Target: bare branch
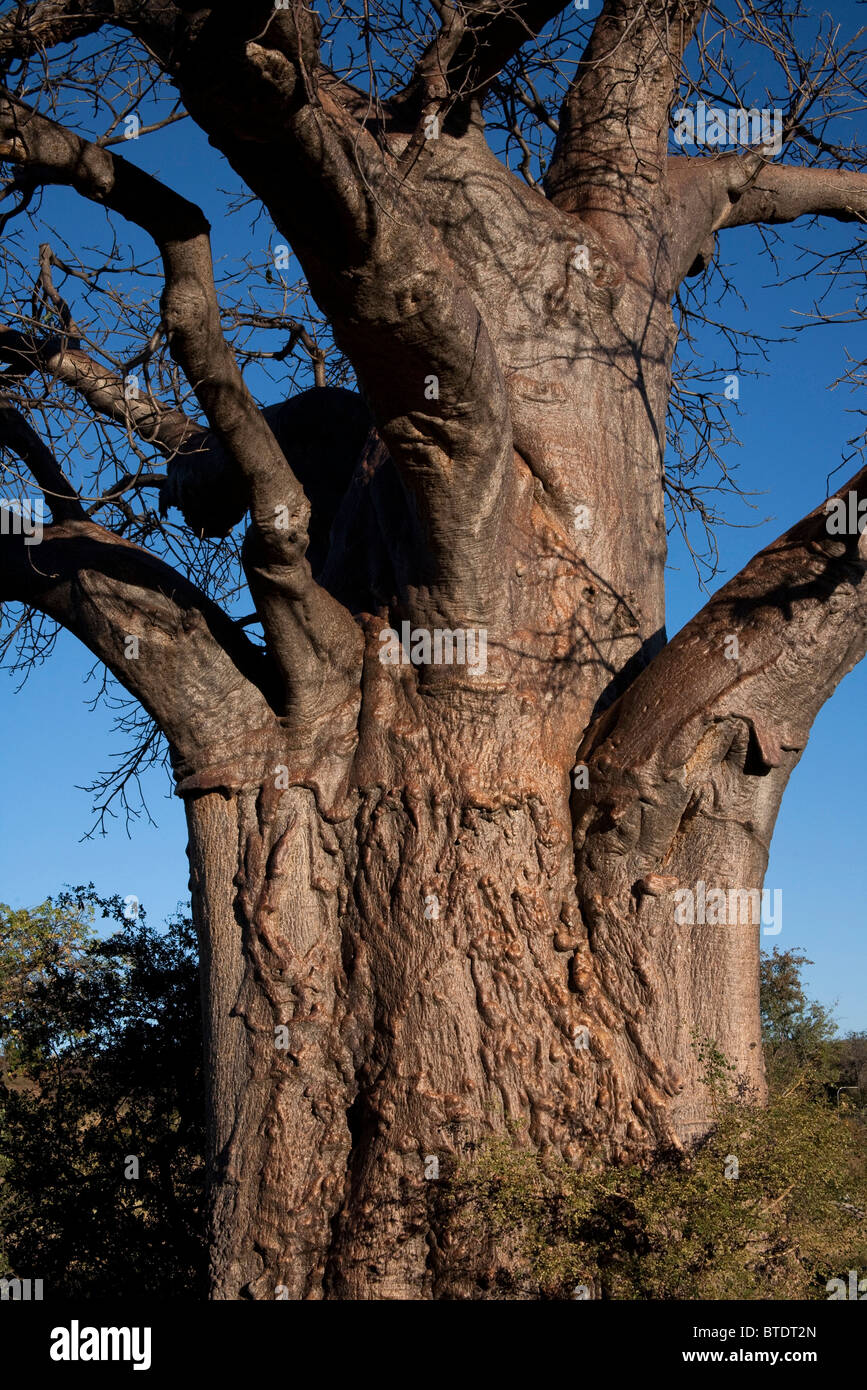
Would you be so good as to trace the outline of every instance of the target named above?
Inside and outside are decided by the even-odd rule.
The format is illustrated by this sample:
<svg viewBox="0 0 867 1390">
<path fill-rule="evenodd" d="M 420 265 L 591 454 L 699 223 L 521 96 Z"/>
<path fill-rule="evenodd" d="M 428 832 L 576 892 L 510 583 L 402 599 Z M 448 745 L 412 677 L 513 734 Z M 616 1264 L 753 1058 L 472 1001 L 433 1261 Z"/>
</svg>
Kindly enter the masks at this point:
<svg viewBox="0 0 867 1390">
<path fill-rule="evenodd" d="M 249 561 L 269 592 L 255 594 L 266 628 L 273 623 L 274 651 L 286 678 L 288 707 L 301 726 L 329 715 L 322 698 L 324 675 L 330 661 L 345 675 L 330 685 L 334 703 L 343 705 L 356 678 L 361 639 L 348 613 L 313 582 L 306 556 L 309 503 L 250 393 L 222 330 L 214 282 L 207 223 L 200 209 L 130 163 L 40 116 L 9 96 L 0 99 L 0 150 L 7 159 L 24 164 L 39 181 L 68 184 L 84 196 L 115 211 L 149 232 L 161 252 L 165 274 L 162 311 L 168 342 L 222 444 L 238 464 L 248 488 L 255 536 L 250 536 Z"/>
<path fill-rule="evenodd" d="M 756 153 L 731 155 L 715 159 L 673 157 L 669 158 L 669 181 L 674 203 L 674 236 L 678 280 L 705 267 L 714 253 L 714 237 L 719 230 L 748 225 L 788 223 L 806 215 L 820 215 L 841 222 L 867 222 L 867 172 L 771 163 Z"/>
<path fill-rule="evenodd" d="M 413 82 L 395 104 L 421 97 L 423 101 L 442 100 L 452 95 L 479 100 L 490 83 L 516 54 L 565 8 L 564 0 L 483 0 L 471 6 L 449 3 L 440 10 L 442 23 L 439 33 L 419 59 Z"/>
<path fill-rule="evenodd" d="M 544 183 L 549 196 L 559 208 L 576 213 L 627 249 L 635 249 L 649 227 L 657 227 L 660 214 L 658 191 L 665 173 L 669 105 L 680 75 L 680 61 L 703 7 L 703 0 L 606 0 L 561 109 L 557 143 Z"/>
<path fill-rule="evenodd" d="M 55 520 L 84 519 L 85 513 L 78 496 L 54 456 L 22 414 L 0 396 L 0 444 L 10 448 L 24 461 L 49 504 Z"/>
<path fill-rule="evenodd" d="M 80 347 L 70 348 L 59 337 L 37 340 L 35 336 L 0 325 L 0 358 L 9 364 L 1 379 L 20 380 L 33 371 L 41 370 L 78 393 L 95 412 L 131 428 L 143 440 L 156 446 L 165 454 L 174 454 L 181 446 L 206 433 L 202 427 L 182 412 L 159 401 L 148 393 L 130 392 L 124 377 L 101 365 Z M 129 373 L 143 359 L 140 353 L 127 366 Z"/>
<path fill-rule="evenodd" d="M 24 56 L 36 50 L 48 49 L 57 44 L 84 37 L 98 30 L 111 16 L 111 5 L 98 3 L 82 4 L 80 0 L 41 0 L 33 5 L 16 5 L 14 13 L 0 19 L 0 60 Z"/>
<path fill-rule="evenodd" d="M 214 785 L 225 785 L 226 767 L 234 763 L 240 776 L 260 776 L 278 727 L 268 698 L 275 695 L 274 673 L 268 661 L 235 624 L 191 584 L 156 557 L 88 521 L 70 520 L 46 529 L 40 544 L 28 546 L 22 536 L 5 535 L 0 542 L 0 600 L 26 603 L 49 615 L 77 636 L 142 704 L 170 740 L 178 779 L 215 777 Z M 217 701 L 222 715 L 216 726 L 210 715 Z"/>
</svg>

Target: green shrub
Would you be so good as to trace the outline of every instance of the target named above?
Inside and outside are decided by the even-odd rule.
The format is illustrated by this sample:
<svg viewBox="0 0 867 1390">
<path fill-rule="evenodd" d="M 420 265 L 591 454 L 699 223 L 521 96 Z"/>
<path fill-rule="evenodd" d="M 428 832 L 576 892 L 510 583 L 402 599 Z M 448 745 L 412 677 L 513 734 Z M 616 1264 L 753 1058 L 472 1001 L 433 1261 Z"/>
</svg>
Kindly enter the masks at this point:
<svg viewBox="0 0 867 1390">
<path fill-rule="evenodd" d="M 827 1104 L 822 1077 L 806 1068 L 760 1108 L 728 1081 L 729 1068 L 711 1043 L 701 1044 L 715 1118 L 713 1131 L 687 1153 L 663 1155 L 652 1164 L 579 1173 L 561 1160 L 540 1156 L 523 1143 L 520 1131 L 488 1141 L 455 1168 L 445 1200 L 451 1240 L 467 1250 L 467 1275 L 474 1260 L 476 1276 L 494 1297 L 565 1298 L 585 1296 L 627 1300 L 826 1299 L 826 1280 L 867 1266 L 867 1176 L 862 1127 Z"/>
<path fill-rule="evenodd" d="M 203 1298 L 205 1292 L 204 1199 L 204 1112 L 196 941 L 190 921 L 178 916 L 160 933 L 145 925 L 144 910 L 128 921 L 123 899 L 98 897 L 90 888 L 62 894 L 29 912 L 0 906 L 0 1274 L 44 1279 L 46 1296 Z M 103 940 L 93 930 L 97 913 L 113 922 L 116 929 Z"/>
</svg>

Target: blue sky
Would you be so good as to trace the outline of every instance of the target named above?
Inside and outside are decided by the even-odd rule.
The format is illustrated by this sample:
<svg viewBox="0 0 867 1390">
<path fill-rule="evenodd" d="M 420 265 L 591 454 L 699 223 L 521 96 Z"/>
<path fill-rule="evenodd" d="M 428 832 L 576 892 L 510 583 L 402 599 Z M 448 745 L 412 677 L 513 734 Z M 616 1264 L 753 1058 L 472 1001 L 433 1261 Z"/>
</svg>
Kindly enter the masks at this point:
<svg viewBox="0 0 867 1390">
<path fill-rule="evenodd" d="M 186 836 L 182 810 L 162 772 L 147 773 L 143 783 L 155 828 L 142 818 L 127 836 L 123 817 L 111 823 L 107 837 L 81 841 L 93 820 L 90 797 L 81 789 L 123 749 L 106 710 L 86 707 L 95 687 L 82 684 L 93 658 L 72 638 L 61 634 L 54 656 L 31 675 L 22 693 L 14 693 L 18 682 L 0 674 L 0 716 L 4 733 L 5 794 L 0 815 L 0 898 L 16 906 L 33 905 L 66 884 L 93 881 L 102 893 L 134 894 L 146 905 L 151 921 L 159 920 L 187 897 Z M 841 1030 L 867 1029 L 864 983 L 867 952 L 863 879 L 866 810 L 861 771 L 867 762 L 867 665 L 850 674 L 818 718 L 807 749 L 789 784 L 776 830 L 766 884 L 783 890 L 783 930 L 765 946 L 803 947 L 816 964 L 806 973 L 811 993 L 825 1004 L 834 1005 Z M 743 486 L 760 492 L 754 513 L 733 499 L 726 512 L 739 525 L 770 517 L 755 529 L 722 529 L 719 539 L 724 569 L 714 586 L 737 571 L 755 551 L 824 499 L 826 475 L 840 463 L 841 448 L 856 431 L 858 401 L 845 386 L 826 388 L 844 370 L 846 355 L 867 356 L 863 323 L 818 328 L 774 347 L 760 377 L 741 377 L 737 431 L 743 447 L 728 450 Z M 120 151 L 164 177 L 207 209 L 214 225 L 215 256 L 235 258 L 267 247 L 269 229 L 263 221 L 250 241 L 248 217 L 225 220 L 215 187 L 237 189 L 237 179 L 202 137 L 186 124 Z M 773 267 L 756 256 L 759 242 L 754 231 L 734 231 L 721 239 L 721 256 L 748 309 L 735 312 L 734 321 L 774 337 L 791 330 L 812 304 L 815 290 L 802 283 L 772 289 Z M 678 538 L 673 535 L 668 576 L 670 635 L 705 601 L 690 560 Z M 780 229 L 783 270 L 795 270 L 798 248 L 829 249 L 851 244 L 852 230 L 828 224 Z M 105 226 L 101 214 L 64 194 L 51 194 L 71 242 L 83 244 Z M 708 334 L 700 340 L 711 364 L 719 347 Z M 718 395 L 731 361 L 719 352 Z"/>
</svg>

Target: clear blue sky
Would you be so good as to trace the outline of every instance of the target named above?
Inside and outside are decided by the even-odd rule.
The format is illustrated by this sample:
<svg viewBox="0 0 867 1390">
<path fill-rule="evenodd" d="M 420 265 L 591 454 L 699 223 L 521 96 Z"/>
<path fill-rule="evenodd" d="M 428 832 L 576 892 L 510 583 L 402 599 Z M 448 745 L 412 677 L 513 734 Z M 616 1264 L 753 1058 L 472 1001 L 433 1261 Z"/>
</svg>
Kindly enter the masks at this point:
<svg viewBox="0 0 867 1390">
<path fill-rule="evenodd" d="M 148 773 L 143 782 L 156 827 L 139 820 L 128 838 L 122 816 L 103 838 L 81 842 L 92 820 L 89 797 L 82 789 L 123 747 L 110 732 L 111 716 L 102 708 L 91 714 L 85 702 L 93 691 L 81 683 L 93 659 L 73 638 L 62 635 L 51 660 L 33 673 L 21 695 L 7 676 L 0 676 L 0 714 L 4 736 L 4 794 L 0 816 L 0 898 L 16 906 L 33 905 L 64 885 L 91 881 L 104 893 L 136 894 L 156 922 L 187 898 L 186 836 L 182 810 L 162 773 Z M 766 884 L 783 890 L 783 930 L 764 944 L 804 948 L 815 964 L 807 974 L 811 994 L 836 1009 L 840 1029 L 867 1029 L 864 866 L 867 813 L 861 777 L 867 761 L 867 662 L 847 677 L 817 721 L 808 747 L 791 780 L 777 826 Z M 863 324 L 819 328 L 773 348 L 761 378 L 742 377 L 737 428 L 743 448 L 729 450 L 744 486 L 761 491 L 755 513 L 732 500 L 727 515 L 740 524 L 772 518 L 755 529 L 725 529 L 719 534 L 724 570 L 716 585 L 738 570 L 750 555 L 823 499 L 826 475 L 839 464 L 842 444 L 856 432 L 858 402 L 845 387 L 826 389 L 844 368 L 847 351 L 856 359 L 867 355 Z M 216 187 L 237 189 L 237 179 L 199 133 L 186 124 L 121 150 L 205 206 L 213 222 L 215 255 L 236 258 L 267 246 L 270 228 L 264 220 L 250 238 L 247 217 L 226 221 Z M 772 267 L 756 257 L 757 233 L 737 230 L 723 237 L 721 253 L 747 306 L 734 320 L 774 337 L 796 324 L 797 313 L 810 310 L 814 292 L 804 284 L 771 289 Z M 669 572 L 669 634 L 675 632 L 704 602 L 691 562 L 673 536 Z M 818 230 L 802 225 L 781 229 L 784 268 L 795 269 L 797 248 L 847 246 L 853 232 L 829 223 Z M 46 206 L 62 213 L 65 233 L 75 247 L 103 228 L 102 215 L 65 193 L 51 194 Z M 718 393 L 731 364 L 724 351 L 719 357 Z M 719 345 L 705 340 L 709 365 Z"/>
</svg>

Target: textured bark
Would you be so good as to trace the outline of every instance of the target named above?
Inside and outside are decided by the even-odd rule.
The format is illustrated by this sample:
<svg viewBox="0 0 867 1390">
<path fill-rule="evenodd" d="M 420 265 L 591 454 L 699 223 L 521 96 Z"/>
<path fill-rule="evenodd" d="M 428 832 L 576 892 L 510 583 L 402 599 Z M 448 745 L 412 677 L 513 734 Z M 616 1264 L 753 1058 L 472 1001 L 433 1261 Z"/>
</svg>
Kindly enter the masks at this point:
<svg viewBox="0 0 867 1390">
<path fill-rule="evenodd" d="M 372 621 L 351 782 L 332 802 L 310 778 L 281 793 L 246 786 L 190 800 L 193 877 L 209 964 L 216 1194 L 215 1296 L 273 1297 L 279 1283 L 294 1297 L 401 1298 L 472 1292 L 451 1277 L 463 1254 L 437 1222 L 424 1161 L 435 1154 L 442 1164 L 509 1120 L 523 1124 L 527 1142 L 581 1164 L 591 1158 L 622 1159 L 697 1136 L 709 1121 L 694 1050 L 694 1032 L 714 1038 L 752 1083 L 763 1086 L 758 1011 L 759 923 L 682 927 L 674 924 L 673 892 L 703 877 L 720 888 L 761 886 L 780 796 L 820 704 L 867 644 L 863 554 L 823 536 L 821 512 L 753 561 L 594 724 L 578 755 L 591 768 L 590 790 L 569 796 L 571 741 L 559 704 L 538 689 L 492 691 L 380 664 Z M 796 594 L 797 622 L 761 630 L 759 618 Z M 723 656 L 723 635 L 734 631 L 744 644 L 736 667 Z M 819 626 L 834 655 L 823 676 L 817 668 Z M 274 1051 L 274 1026 L 290 1023 L 289 1052 Z M 690 682 L 690 704 L 675 697 Z M 591 1045 L 575 1047 L 584 1028 Z"/>
<path fill-rule="evenodd" d="M 19 381 L 38 367 L 169 455 L 160 497 L 202 535 L 224 535 L 247 514 L 243 562 L 266 652 L 169 567 L 89 521 L 56 460 L 17 413 L 2 407 L 0 433 L 44 490 L 54 517 L 37 558 L 17 536 L 3 537 L 0 597 L 30 603 L 73 630 L 142 702 L 166 734 L 187 816 L 194 914 L 200 934 L 209 1097 L 213 1296 L 217 1299 L 473 1297 L 477 1290 L 425 1170 L 516 1121 L 525 1143 L 578 1164 L 639 1158 L 696 1137 L 709 1123 L 694 1039 L 710 1036 L 761 1092 L 757 921 L 680 927 L 673 909 L 679 888 L 761 889 L 779 801 L 820 706 L 867 646 L 864 538 L 829 538 L 820 509 L 755 558 L 669 645 L 665 643 L 663 459 L 675 332 L 671 303 L 681 278 L 706 263 L 719 230 L 817 213 L 845 220 L 864 214 L 864 175 L 768 166 L 760 156 L 695 161 L 667 157 L 668 108 L 701 5 L 608 0 L 565 102 L 545 195 L 514 178 L 487 146 L 479 100 L 504 63 L 558 8 L 542 2 L 449 11 L 407 88 L 379 111 L 320 64 L 316 16 L 306 7 L 43 3 L 0 25 L 0 53 L 30 51 L 116 23 L 147 45 L 204 131 L 271 213 L 356 371 L 363 395 L 320 388 L 260 412 L 221 331 L 206 222 L 196 207 L 130 163 L 0 94 L 0 152 L 37 184 L 60 183 L 150 232 L 164 262 L 163 330 L 209 424 L 206 430 L 152 399 L 129 406 L 120 383 L 67 341 L 32 342 L 0 330 L 0 355 Z M 382 664 L 382 631 L 410 628 L 486 631 L 487 666 Z M 146 664 L 124 660 L 129 633 L 148 650 Z M 443 118 L 436 141 L 419 134 L 431 111 Z M 864 473 L 839 490 L 867 496 Z"/>
<path fill-rule="evenodd" d="M 209 1161 L 212 1201 L 212 1290 L 215 1298 L 316 1297 L 321 1289 L 334 1212 L 338 1209 L 351 1140 L 346 1112 L 352 1080 L 351 1054 L 340 1029 L 344 1018 L 339 917 L 341 848 L 334 828 L 317 814 L 313 792 L 300 788 L 278 795 L 247 788 L 226 799 L 216 794 L 197 797 L 189 805 L 191 884 L 201 938 L 209 1096 Z M 277 1049 L 275 1027 L 289 1025 L 288 1047 Z"/>
</svg>

